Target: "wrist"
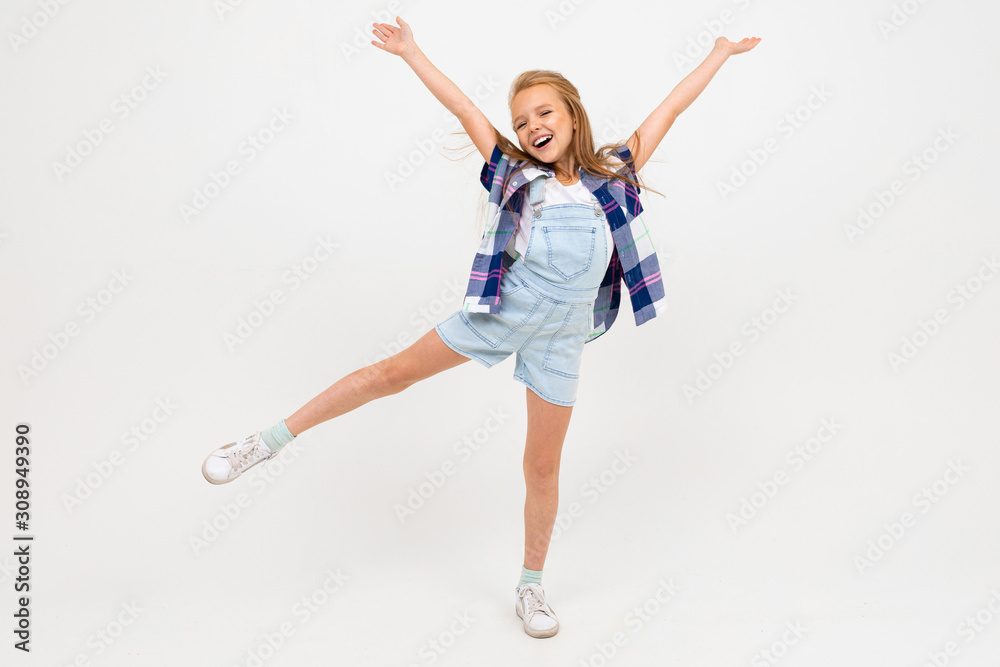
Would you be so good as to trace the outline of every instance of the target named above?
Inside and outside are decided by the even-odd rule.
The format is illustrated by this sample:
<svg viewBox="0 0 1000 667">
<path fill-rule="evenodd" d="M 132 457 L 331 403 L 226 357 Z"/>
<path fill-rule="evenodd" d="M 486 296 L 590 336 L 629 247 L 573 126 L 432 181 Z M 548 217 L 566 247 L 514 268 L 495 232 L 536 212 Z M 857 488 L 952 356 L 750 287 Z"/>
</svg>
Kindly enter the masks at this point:
<svg viewBox="0 0 1000 667">
<path fill-rule="evenodd" d="M 401 54 L 401 58 L 408 63 L 421 55 L 423 55 L 418 46 L 414 43 L 409 49 Z"/>
</svg>

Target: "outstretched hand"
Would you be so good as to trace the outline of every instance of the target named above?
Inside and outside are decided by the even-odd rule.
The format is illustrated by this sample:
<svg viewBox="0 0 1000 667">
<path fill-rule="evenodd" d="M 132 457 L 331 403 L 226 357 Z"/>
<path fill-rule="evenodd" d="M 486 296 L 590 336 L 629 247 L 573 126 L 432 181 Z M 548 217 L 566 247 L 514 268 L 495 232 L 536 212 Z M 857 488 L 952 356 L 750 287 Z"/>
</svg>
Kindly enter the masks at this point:
<svg viewBox="0 0 1000 667">
<path fill-rule="evenodd" d="M 719 37 L 715 43 L 715 48 L 728 56 L 746 52 L 755 47 L 761 40 L 761 38 L 745 38 L 738 42 L 731 42 L 724 37 Z"/>
<path fill-rule="evenodd" d="M 382 41 L 384 45 L 373 40 L 371 44 L 383 50 L 399 56 L 403 56 L 410 52 L 416 47 L 410 27 L 401 17 L 396 16 L 399 27 L 384 23 L 372 23 L 375 27 L 372 32 Z"/>
</svg>

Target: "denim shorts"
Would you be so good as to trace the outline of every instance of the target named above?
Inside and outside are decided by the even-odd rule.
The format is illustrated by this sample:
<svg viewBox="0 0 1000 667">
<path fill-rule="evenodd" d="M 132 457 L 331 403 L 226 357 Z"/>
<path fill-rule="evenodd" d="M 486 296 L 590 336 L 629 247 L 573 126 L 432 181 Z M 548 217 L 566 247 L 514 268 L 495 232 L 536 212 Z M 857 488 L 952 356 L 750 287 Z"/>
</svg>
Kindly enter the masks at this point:
<svg viewBox="0 0 1000 667">
<path fill-rule="evenodd" d="M 608 222 L 600 204 L 564 203 L 542 206 L 544 176 L 531 182 L 531 201 L 534 211 L 528 244 L 524 253 L 517 257 L 502 276 L 500 286 L 500 310 L 497 314 L 458 311 L 436 325 L 437 334 L 451 348 L 489 368 L 516 352 L 513 377 L 550 403 L 571 407 L 576 400 L 584 345 L 592 329 L 594 303 L 608 266 L 610 254 L 604 227 Z"/>
</svg>

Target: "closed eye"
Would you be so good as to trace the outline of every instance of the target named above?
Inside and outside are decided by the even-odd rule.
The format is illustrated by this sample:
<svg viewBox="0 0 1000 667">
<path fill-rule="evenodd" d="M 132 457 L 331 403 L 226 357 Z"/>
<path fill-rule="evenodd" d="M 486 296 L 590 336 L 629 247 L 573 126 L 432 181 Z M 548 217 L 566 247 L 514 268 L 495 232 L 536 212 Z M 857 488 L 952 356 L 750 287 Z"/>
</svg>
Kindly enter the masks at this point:
<svg viewBox="0 0 1000 667">
<path fill-rule="evenodd" d="M 547 111 L 543 111 L 540 115 L 544 116 L 545 115 L 551 113 L 551 110 L 545 110 Z M 525 123 L 521 123 L 521 124 L 517 126 L 516 130 L 519 130 L 524 127 Z"/>
</svg>

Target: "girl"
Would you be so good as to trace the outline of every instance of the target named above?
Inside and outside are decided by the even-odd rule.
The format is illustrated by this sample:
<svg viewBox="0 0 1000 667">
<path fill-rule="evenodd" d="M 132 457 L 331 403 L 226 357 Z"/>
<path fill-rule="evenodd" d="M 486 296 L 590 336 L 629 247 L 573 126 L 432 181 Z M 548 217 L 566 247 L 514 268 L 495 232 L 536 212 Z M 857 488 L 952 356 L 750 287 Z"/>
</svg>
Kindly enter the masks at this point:
<svg viewBox="0 0 1000 667">
<path fill-rule="evenodd" d="M 550 637 L 558 631 L 558 621 L 539 584 L 558 505 L 558 477 L 562 448 L 576 394 L 583 346 L 609 330 L 618 311 L 621 280 L 625 280 L 637 326 L 662 312 L 666 305 L 657 258 L 640 217 L 638 173 L 679 114 L 691 104 L 730 55 L 747 52 L 761 40 L 749 37 L 735 44 L 720 36 L 705 61 L 677 85 L 625 143 L 594 150 L 590 124 L 576 87 L 556 72 L 537 70 L 523 72 L 513 83 L 508 100 L 517 147 L 503 136 L 461 90 L 438 70 L 415 44 L 410 26 L 397 15 L 398 26 L 375 23 L 373 46 L 402 58 L 443 105 L 456 116 L 485 160 L 480 181 L 490 194 L 488 227 L 474 260 L 463 307 L 400 353 L 346 375 L 282 422 L 213 451 L 201 467 L 205 478 L 213 484 L 228 483 L 272 456 L 301 432 L 380 397 L 397 393 L 419 381 L 472 359 L 489 368 L 516 351 L 515 378 L 527 386 L 527 433 L 523 464 L 526 485 L 524 561 L 515 594 L 515 609 L 530 637 Z"/>
</svg>

